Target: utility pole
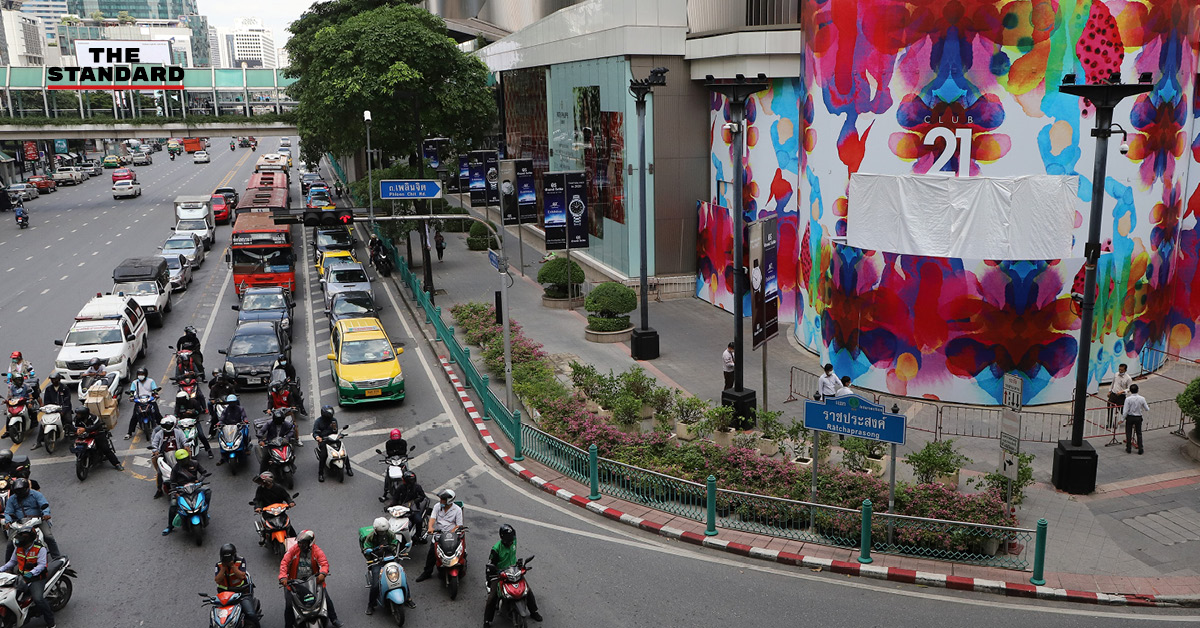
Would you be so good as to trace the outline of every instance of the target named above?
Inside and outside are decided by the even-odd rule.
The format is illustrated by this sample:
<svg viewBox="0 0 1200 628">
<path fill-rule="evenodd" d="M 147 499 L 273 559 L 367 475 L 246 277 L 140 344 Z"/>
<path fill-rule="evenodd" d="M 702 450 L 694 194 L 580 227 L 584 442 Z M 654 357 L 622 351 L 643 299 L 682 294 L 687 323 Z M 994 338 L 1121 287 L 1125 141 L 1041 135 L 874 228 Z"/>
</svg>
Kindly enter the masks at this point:
<svg viewBox="0 0 1200 628">
<path fill-rule="evenodd" d="M 654 86 L 666 86 L 665 74 L 670 70 L 664 67 L 655 67 L 646 79 L 631 79 L 629 89 L 635 100 L 638 124 L 639 176 L 639 234 L 640 256 L 640 328 L 633 330 L 631 341 L 631 356 L 637 360 L 652 360 L 660 356 L 659 337 L 657 331 L 649 327 L 648 306 L 648 230 L 646 179 L 647 169 L 646 142 L 645 134 L 646 100 Z"/>
</svg>

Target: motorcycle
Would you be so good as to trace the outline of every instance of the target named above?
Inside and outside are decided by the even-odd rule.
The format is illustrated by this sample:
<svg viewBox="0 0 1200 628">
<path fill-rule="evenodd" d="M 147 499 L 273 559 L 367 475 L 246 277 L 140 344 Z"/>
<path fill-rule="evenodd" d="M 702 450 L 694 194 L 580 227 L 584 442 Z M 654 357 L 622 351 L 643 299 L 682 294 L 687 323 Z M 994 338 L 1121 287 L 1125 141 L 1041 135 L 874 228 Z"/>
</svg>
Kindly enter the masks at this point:
<svg viewBox="0 0 1200 628">
<path fill-rule="evenodd" d="M 448 589 L 451 600 L 455 600 L 458 594 L 460 581 L 466 567 L 465 534 L 468 528 L 462 525 L 456 532 L 445 532 L 436 534 L 434 539 L 435 549 L 436 565 L 439 577 Z"/>
<path fill-rule="evenodd" d="M 249 425 L 246 421 L 239 424 L 220 425 L 218 437 L 220 450 L 222 458 L 226 459 L 227 463 L 230 468 L 231 475 L 236 475 L 239 466 L 243 463 L 250 452 L 251 443 Z"/>
<path fill-rule="evenodd" d="M 230 149 L 231 151 L 235 151 L 235 144 L 233 143 L 230 144 Z"/>
<path fill-rule="evenodd" d="M 75 442 L 72 450 L 76 457 L 76 476 L 81 481 L 86 481 L 91 469 L 102 465 L 107 459 L 98 445 L 96 435 L 90 434 L 82 428 L 77 428 Z M 108 439 L 108 446 L 112 448 L 111 434 L 106 430 L 100 438 Z M 169 476 L 169 469 L 166 474 Z"/>
<path fill-rule="evenodd" d="M 53 453 L 62 439 L 64 435 L 62 419 L 62 410 L 60 406 L 53 404 L 49 404 L 41 407 L 41 428 L 43 435 L 44 442 L 47 453 Z"/>
<path fill-rule="evenodd" d="M 175 152 L 171 151 L 170 153 L 169 151 L 169 157 L 171 161 L 174 161 L 176 156 Z"/>
<path fill-rule="evenodd" d="M 265 448 L 261 448 L 260 455 L 265 456 L 268 461 L 267 466 L 277 479 L 289 488 L 293 488 L 294 484 L 295 464 L 295 453 L 291 443 L 285 439 L 277 437 L 265 442 Z"/>
<path fill-rule="evenodd" d="M 389 611 L 397 626 L 403 626 L 405 622 L 405 603 L 412 597 L 406 574 L 399 561 L 408 558 L 409 546 L 403 546 L 399 556 L 376 556 L 372 550 L 366 550 L 367 566 L 367 587 L 371 587 L 372 569 L 378 565 L 382 565 L 379 572 L 378 595 L 376 605 Z"/>
<path fill-rule="evenodd" d="M 28 211 L 24 209 L 22 205 L 18 205 L 17 209 L 20 209 L 15 214 L 15 219 L 17 224 L 20 229 L 26 229 L 29 225 L 29 220 Z"/>
<path fill-rule="evenodd" d="M 172 490 L 171 497 L 177 500 L 177 515 L 174 524 L 183 528 L 194 537 L 197 546 L 202 546 L 204 538 L 205 530 L 209 522 L 209 505 L 211 498 L 211 489 L 208 483 L 202 481 L 189 483 Z"/>
<path fill-rule="evenodd" d="M 12 397 L 6 400 L 7 414 L 7 434 L 15 445 L 22 442 L 32 426 L 31 411 L 29 407 L 30 398 L 25 397 Z"/>
<path fill-rule="evenodd" d="M 108 389 L 110 396 L 117 400 L 120 400 L 120 382 L 117 373 L 107 373 L 102 376 L 96 375 L 86 375 L 81 377 L 78 389 L 78 400 L 81 405 L 86 403 L 87 392 L 94 384 L 101 383 Z"/>
<path fill-rule="evenodd" d="M 427 531 L 422 523 L 427 520 L 430 510 L 427 506 L 420 504 L 415 504 L 421 511 L 414 521 L 412 508 L 404 505 L 391 506 L 385 509 L 388 515 L 389 531 L 403 544 L 424 542 Z"/>
<path fill-rule="evenodd" d="M 325 592 L 325 588 L 318 582 L 316 576 L 305 579 L 289 579 L 286 586 L 287 596 L 287 602 L 293 610 L 296 628 L 325 628 L 329 623 Z"/>
<path fill-rule="evenodd" d="M 291 383 L 286 381 L 275 381 L 274 374 L 272 377 L 272 383 L 269 387 L 268 398 L 268 409 L 272 410 L 282 408 L 290 408 L 296 405 L 293 397 Z M 281 373 L 281 370 L 276 370 L 275 373 Z"/>
<path fill-rule="evenodd" d="M 206 402 L 202 392 L 195 372 L 186 372 L 172 380 L 179 388 L 182 391 L 186 393 L 189 399 L 195 407 L 202 408 L 206 407 Z"/>
<path fill-rule="evenodd" d="M 499 587 L 497 598 L 500 615 L 509 619 L 511 624 L 514 628 L 526 628 L 530 614 L 526 598 L 529 591 L 525 575 L 531 568 L 527 565 L 533 560 L 534 555 L 524 559 L 518 559 L 516 563 L 510 566 L 495 576 L 494 586 Z"/>
<path fill-rule="evenodd" d="M 372 264 L 379 273 L 383 276 L 389 276 L 393 269 L 391 261 L 388 257 L 383 247 L 379 246 L 372 251 L 370 257 Z"/>
<path fill-rule="evenodd" d="M 144 437 L 148 443 L 155 428 L 161 419 L 161 414 L 155 396 L 151 395 L 143 395 L 135 397 L 131 394 L 130 396 L 134 403 L 133 414 L 136 419 L 137 424 L 141 429 Z"/>
<path fill-rule="evenodd" d="M 0 624 L 6 628 L 16 628 L 27 625 L 36 610 L 32 606 L 32 599 L 27 591 L 21 585 L 21 576 L 9 573 L 0 573 Z M 72 569 L 66 556 L 50 560 L 46 569 L 47 575 L 44 586 L 44 597 L 54 612 L 62 610 L 70 600 L 73 591 L 72 578 L 78 578 L 77 573 Z M 12 533 L 38 525 L 42 520 L 35 518 L 13 525 Z"/>
<path fill-rule="evenodd" d="M 169 490 L 168 482 L 176 460 L 174 454 L 174 450 L 169 450 L 160 456 L 156 453 L 152 453 L 152 465 L 161 477 L 164 491 Z M 154 448 L 148 447 L 152 452 Z"/>
<path fill-rule="evenodd" d="M 244 628 L 246 621 L 242 614 L 241 599 L 248 594 L 236 591 L 220 591 L 215 597 L 205 593 L 200 593 L 200 597 L 207 598 L 201 603 L 211 607 L 210 620 L 210 628 Z M 255 614 L 261 616 L 261 606 L 256 598 L 255 603 Z"/>
<path fill-rule="evenodd" d="M 255 526 L 260 538 L 259 544 L 267 547 L 276 555 L 282 555 L 286 549 L 287 539 L 296 537 L 296 532 L 292 526 L 287 511 L 291 508 L 285 503 L 277 503 L 263 507 L 259 517 L 255 522 Z M 294 493 L 293 498 L 297 497 L 300 493 Z M 248 502 L 253 507 L 254 501 Z"/>
<path fill-rule="evenodd" d="M 388 466 L 384 475 L 384 496 L 380 498 L 381 502 L 385 501 L 389 495 L 395 495 L 401 486 L 402 482 L 403 474 L 408 471 L 408 465 L 409 459 L 407 455 L 401 456 L 392 456 L 383 458 L 379 462 Z M 376 448 L 375 453 L 383 455 L 383 450 Z M 411 445 L 407 453 L 411 453 L 416 447 Z"/>
<path fill-rule="evenodd" d="M 339 472 L 339 481 L 344 482 L 346 475 L 346 470 L 349 460 L 345 449 L 341 441 L 350 424 L 341 427 L 341 432 L 331 434 L 322 438 L 325 445 L 326 453 L 325 470 L 331 472 L 335 470 Z"/>
<path fill-rule="evenodd" d="M 199 438 L 199 428 L 197 424 L 197 417 L 194 410 L 189 410 L 181 415 L 177 415 L 179 429 L 183 432 L 185 439 L 185 445 L 189 451 L 199 452 L 201 445 Z"/>
</svg>

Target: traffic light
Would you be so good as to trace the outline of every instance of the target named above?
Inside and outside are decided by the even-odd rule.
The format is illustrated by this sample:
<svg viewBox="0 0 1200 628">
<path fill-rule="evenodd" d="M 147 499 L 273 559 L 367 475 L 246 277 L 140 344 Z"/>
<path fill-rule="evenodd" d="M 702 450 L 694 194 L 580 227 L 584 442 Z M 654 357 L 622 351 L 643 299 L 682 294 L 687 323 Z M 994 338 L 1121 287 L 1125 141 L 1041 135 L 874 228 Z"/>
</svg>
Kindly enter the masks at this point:
<svg viewBox="0 0 1200 628">
<path fill-rule="evenodd" d="M 339 208 L 335 210 L 337 217 L 337 222 L 343 225 L 349 226 L 353 223 L 354 217 L 352 209 Z"/>
<path fill-rule="evenodd" d="M 335 209 L 305 209 L 303 216 L 303 223 L 306 227 L 331 226 L 343 225 L 348 226 L 353 222 L 354 217 L 352 209 L 346 208 L 339 208 Z"/>
</svg>

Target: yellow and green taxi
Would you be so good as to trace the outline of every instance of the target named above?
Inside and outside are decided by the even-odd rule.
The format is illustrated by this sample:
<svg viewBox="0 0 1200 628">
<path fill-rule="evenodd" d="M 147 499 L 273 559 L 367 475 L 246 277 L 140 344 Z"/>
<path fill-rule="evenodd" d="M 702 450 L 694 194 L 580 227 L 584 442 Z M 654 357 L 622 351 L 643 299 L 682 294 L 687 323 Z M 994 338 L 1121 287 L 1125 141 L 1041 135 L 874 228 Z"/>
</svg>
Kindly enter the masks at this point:
<svg viewBox="0 0 1200 628">
<path fill-rule="evenodd" d="M 119 156 L 115 155 L 109 155 L 104 157 L 102 161 L 102 167 L 107 168 L 119 168 L 121 165 L 121 161 Z"/>
<path fill-rule="evenodd" d="M 394 348 L 378 318 L 355 318 L 338 321 L 331 337 L 333 352 L 327 356 L 331 364 L 331 375 L 336 387 L 339 406 L 386 400 L 403 400 L 405 395 L 405 383 L 397 355 L 403 352 L 403 348 Z"/>
<path fill-rule="evenodd" d="M 319 277 L 324 277 L 325 267 L 330 261 L 338 259 L 351 262 L 357 262 L 357 261 L 352 251 L 344 250 L 331 250 L 323 252 L 318 252 L 316 267 L 317 268 Z"/>
</svg>

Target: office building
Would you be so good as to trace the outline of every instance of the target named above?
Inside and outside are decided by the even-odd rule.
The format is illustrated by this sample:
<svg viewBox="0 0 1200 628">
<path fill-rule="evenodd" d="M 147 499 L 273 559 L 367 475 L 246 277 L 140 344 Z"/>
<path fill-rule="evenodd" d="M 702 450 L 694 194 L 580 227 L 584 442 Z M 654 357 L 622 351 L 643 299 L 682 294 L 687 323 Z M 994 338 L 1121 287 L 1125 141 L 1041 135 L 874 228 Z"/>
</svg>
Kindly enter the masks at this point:
<svg viewBox="0 0 1200 628">
<path fill-rule="evenodd" d="M 85 18 L 98 11 L 106 17 L 115 18 L 122 10 L 134 18 L 149 19 L 177 19 L 181 16 L 188 15 L 199 15 L 196 0 L 67 0 L 68 13 Z"/>
<path fill-rule="evenodd" d="M 57 28 L 62 17 L 68 14 L 67 0 L 25 0 L 20 8 L 21 12 L 40 18 L 43 25 L 46 42 L 50 45 L 57 45 Z"/>
<path fill-rule="evenodd" d="M 76 65 L 75 52 L 75 40 L 138 40 L 171 41 L 172 63 L 184 67 L 204 67 L 196 62 L 193 53 L 192 29 L 184 22 L 177 20 L 141 19 L 132 24 L 119 24 L 114 18 L 99 21 L 87 19 L 78 24 L 60 24 L 58 31 L 58 45 L 65 65 Z M 207 53 L 206 45 L 203 50 Z"/>
<path fill-rule="evenodd" d="M 45 37 L 42 21 L 37 17 L 14 10 L 0 9 L 0 65 L 25 66 L 36 66 L 45 64 Z"/>
<path fill-rule="evenodd" d="M 277 68 L 277 51 L 272 30 L 264 26 L 260 19 L 252 17 L 240 18 L 232 27 L 216 29 L 219 49 L 220 67 L 237 68 Z"/>
</svg>

